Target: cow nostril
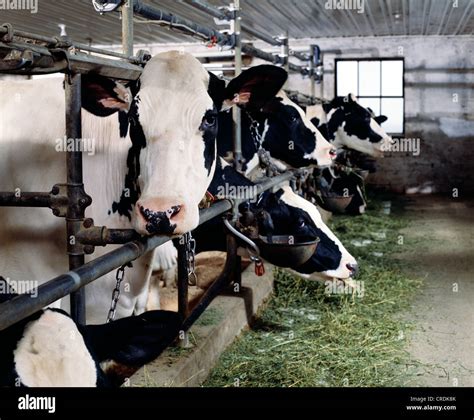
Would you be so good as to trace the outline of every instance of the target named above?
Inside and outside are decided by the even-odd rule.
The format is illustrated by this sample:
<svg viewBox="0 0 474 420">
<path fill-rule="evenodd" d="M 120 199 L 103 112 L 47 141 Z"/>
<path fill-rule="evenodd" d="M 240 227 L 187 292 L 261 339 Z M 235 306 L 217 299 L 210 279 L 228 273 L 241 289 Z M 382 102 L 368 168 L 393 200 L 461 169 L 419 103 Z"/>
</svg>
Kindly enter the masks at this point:
<svg viewBox="0 0 474 420">
<path fill-rule="evenodd" d="M 359 269 L 358 264 L 346 264 L 346 266 L 349 270 L 351 272 L 350 277 L 352 278 L 356 277 L 359 271 Z"/>
<path fill-rule="evenodd" d="M 182 206 L 178 205 L 171 207 L 170 209 L 166 210 L 166 214 L 169 219 L 170 219 L 174 216 L 180 212 Z"/>
</svg>

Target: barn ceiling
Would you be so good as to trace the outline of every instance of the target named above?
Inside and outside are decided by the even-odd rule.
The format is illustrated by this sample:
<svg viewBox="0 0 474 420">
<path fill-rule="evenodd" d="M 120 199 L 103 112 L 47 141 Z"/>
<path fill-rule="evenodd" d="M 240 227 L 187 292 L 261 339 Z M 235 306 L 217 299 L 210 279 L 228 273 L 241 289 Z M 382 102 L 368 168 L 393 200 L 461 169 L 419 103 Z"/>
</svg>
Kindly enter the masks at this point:
<svg viewBox="0 0 474 420">
<path fill-rule="evenodd" d="M 278 35 L 288 31 L 291 38 L 324 37 L 384 36 L 413 35 L 472 35 L 474 27 L 474 0 L 457 0 L 457 6 L 455 0 L 365 0 L 363 14 L 353 10 L 331 10 L 324 8 L 326 0 L 241 0 L 244 24 L 271 35 Z M 118 13 L 112 13 L 101 16 L 94 11 L 90 0 L 38 0 L 38 14 L 32 14 L 27 11 L 0 10 L 0 22 L 11 22 L 16 28 L 47 35 L 58 34 L 58 23 L 67 24 L 68 33 L 74 40 L 99 44 L 120 43 L 121 25 Z M 188 42 L 192 39 L 138 18 L 135 27 L 135 43 L 151 43 Z M 141 0 L 144 2 L 210 27 L 216 27 L 212 18 L 180 0 Z M 216 6 L 226 5 L 230 1 L 216 0 L 206 0 Z M 344 0 L 348 3 L 357 3 L 357 0 Z"/>
</svg>

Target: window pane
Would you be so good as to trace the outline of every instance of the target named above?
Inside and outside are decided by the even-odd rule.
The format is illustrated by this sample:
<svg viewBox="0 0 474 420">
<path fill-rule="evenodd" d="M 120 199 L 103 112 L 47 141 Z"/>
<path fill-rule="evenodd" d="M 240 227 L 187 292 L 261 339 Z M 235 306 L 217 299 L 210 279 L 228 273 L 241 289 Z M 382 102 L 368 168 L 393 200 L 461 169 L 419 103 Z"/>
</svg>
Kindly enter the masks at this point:
<svg viewBox="0 0 474 420">
<path fill-rule="evenodd" d="M 383 98 L 381 104 L 381 114 L 387 116 L 388 119 L 383 125 L 384 130 L 388 133 L 403 133 L 403 98 Z"/>
<path fill-rule="evenodd" d="M 382 62 L 382 96 L 403 96 L 403 60 L 388 60 Z"/>
<path fill-rule="evenodd" d="M 362 106 L 367 108 L 367 107 L 371 108 L 375 115 L 378 116 L 380 115 L 380 99 L 378 98 L 359 98 L 359 102 Z"/>
<path fill-rule="evenodd" d="M 358 70 L 357 61 L 337 61 L 337 96 L 345 96 L 351 93 L 358 95 L 358 84 L 357 80 L 358 74 Z"/>
<path fill-rule="evenodd" d="M 380 61 L 359 61 L 359 96 L 380 96 Z"/>
</svg>

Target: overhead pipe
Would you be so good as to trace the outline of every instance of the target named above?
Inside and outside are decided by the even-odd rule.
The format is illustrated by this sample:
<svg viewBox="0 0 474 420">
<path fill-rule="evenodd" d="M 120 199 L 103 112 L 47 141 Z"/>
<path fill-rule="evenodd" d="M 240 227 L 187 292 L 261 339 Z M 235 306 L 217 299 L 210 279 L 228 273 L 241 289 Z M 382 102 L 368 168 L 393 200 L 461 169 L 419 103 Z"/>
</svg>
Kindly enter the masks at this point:
<svg viewBox="0 0 474 420">
<path fill-rule="evenodd" d="M 221 10 L 201 0 L 184 0 L 185 3 L 214 17 L 220 20 L 232 20 L 232 13 L 228 11 Z M 242 31 L 247 33 L 252 36 L 269 44 L 273 46 L 282 46 L 282 41 L 277 37 L 273 37 L 246 25 L 242 23 Z M 294 51 L 290 51 L 290 55 L 303 61 L 308 61 L 309 57 L 305 54 Z"/>
</svg>

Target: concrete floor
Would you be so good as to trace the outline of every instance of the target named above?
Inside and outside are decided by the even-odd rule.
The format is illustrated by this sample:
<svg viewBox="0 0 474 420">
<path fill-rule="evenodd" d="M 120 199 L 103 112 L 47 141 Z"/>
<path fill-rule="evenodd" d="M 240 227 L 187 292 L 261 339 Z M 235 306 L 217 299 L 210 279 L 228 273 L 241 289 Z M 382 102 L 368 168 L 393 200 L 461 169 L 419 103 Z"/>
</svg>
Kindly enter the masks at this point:
<svg viewBox="0 0 474 420">
<path fill-rule="evenodd" d="M 409 197 L 406 209 L 408 215 L 413 221 L 409 229 L 404 232 L 408 238 L 418 239 L 419 243 L 418 252 L 412 252 L 402 257 L 413 263 L 412 272 L 425 279 L 420 295 L 416 298 L 408 318 L 416 323 L 416 327 L 410 338 L 408 349 L 413 359 L 419 361 L 422 365 L 414 365 L 416 376 L 410 385 L 417 386 L 474 386 L 474 199 L 465 200 L 435 196 Z"/>
</svg>

